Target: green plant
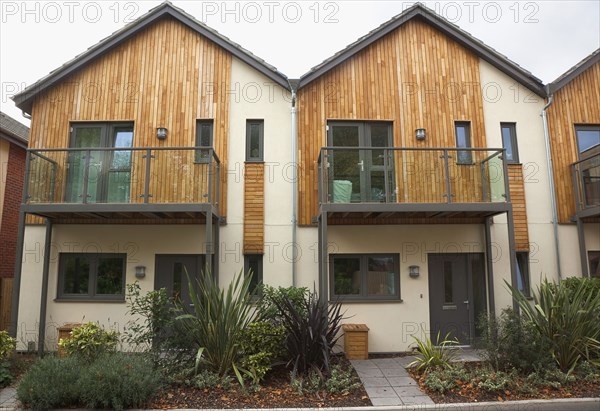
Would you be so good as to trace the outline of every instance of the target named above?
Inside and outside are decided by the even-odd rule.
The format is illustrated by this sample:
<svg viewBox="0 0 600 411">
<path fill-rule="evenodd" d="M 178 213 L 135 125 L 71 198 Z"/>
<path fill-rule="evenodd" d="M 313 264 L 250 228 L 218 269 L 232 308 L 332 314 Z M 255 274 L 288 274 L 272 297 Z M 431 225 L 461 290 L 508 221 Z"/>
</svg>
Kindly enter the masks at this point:
<svg viewBox="0 0 600 411">
<path fill-rule="evenodd" d="M 581 281 L 574 290 L 561 284 L 550 283 L 546 280 L 538 287 L 537 292 L 532 295 L 535 303 L 531 304 L 523 293 L 507 284 L 518 304 L 524 317 L 530 322 L 549 345 L 551 354 L 562 372 L 571 373 L 582 357 L 595 364 L 599 364 L 600 344 L 600 322 L 598 318 L 600 311 L 600 293 L 595 293 L 592 288 L 588 286 L 586 281 Z"/>
<path fill-rule="evenodd" d="M 294 373 L 306 374 L 310 369 L 323 370 L 327 376 L 330 371 L 330 354 L 338 339 L 341 322 L 344 318 L 341 312 L 341 306 L 338 302 L 330 304 L 319 299 L 317 293 L 309 293 L 307 298 L 301 302 L 297 302 L 290 299 L 273 300 L 287 333 L 286 340 L 287 354 L 289 358 L 288 364 L 293 364 Z"/>
<path fill-rule="evenodd" d="M 452 390 L 458 387 L 458 384 L 464 381 L 468 381 L 472 378 L 462 364 L 456 364 L 449 366 L 436 368 L 432 367 L 427 370 L 423 382 L 430 389 L 442 393 Z"/>
<path fill-rule="evenodd" d="M 328 392 L 334 394 L 345 394 L 357 388 L 361 385 L 359 381 L 355 378 L 353 374 L 352 369 L 344 369 L 341 365 L 337 364 L 332 367 L 331 372 L 329 378 L 325 382 L 325 387 Z"/>
<path fill-rule="evenodd" d="M 509 373 L 501 371 L 496 371 L 483 367 L 476 369 L 475 375 L 478 387 L 489 392 L 498 392 L 513 388 L 517 373 L 514 369 Z"/>
<path fill-rule="evenodd" d="M 75 355 L 84 357 L 88 360 L 92 360 L 105 353 L 115 351 L 118 343 L 119 333 L 115 331 L 106 331 L 96 323 L 89 322 L 72 330 L 70 339 L 60 339 L 59 346 L 65 350 L 68 355 Z"/>
<path fill-rule="evenodd" d="M 414 336 L 413 337 L 417 345 L 417 350 L 419 354 L 414 361 L 409 364 L 409 367 L 416 367 L 417 370 L 428 370 L 435 367 L 448 367 L 452 361 L 456 358 L 457 352 L 451 348 L 453 345 L 457 345 L 459 341 L 449 339 L 449 332 L 441 342 L 440 339 L 440 333 L 439 331 L 435 342 L 434 344 L 428 336 L 424 341 Z"/>
<path fill-rule="evenodd" d="M 99 357 L 83 372 L 77 384 L 79 391 L 79 403 L 88 408 L 105 408 L 119 410 L 127 408 L 138 408 L 142 406 L 154 395 L 161 385 L 162 375 L 153 367 L 153 363 L 148 356 L 136 354 L 110 353 Z"/>
<path fill-rule="evenodd" d="M 280 287 L 276 288 L 262 284 L 259 292 L 260 298 L 257 305 L 258 321 L 268 321 L 276 324 L 280 324 L 283 322 L 283 318 L 279 310 L 277 303 L 280 303 L 285 300 L 290 301 L 293 306 L 298 310 L 306 314 L 303 310 L 305 305 L 304 303 L 308 296 L 309 290 L 303 287 Z"/>
<path fill-rule="evenodd" d="M 17 389 L 17 398 L 27 407 L 37 410 L 43 410 L 57 408 L 68 407 L 78 404 L 79 400 L 79 392 L 78 381 L 82 372 L 81 364 L 77 357 L 57 358 L 52 356 L 48 356 L 36 362 L 23 377 Z"/>
<path fill-rule="evenodd" d="M 241 362 L 242 368 L 248 371 L 254 384 L 258 384 L 264 377 L 276 361 L 282 357 L 285 351 L 285 327 L 266 321 L 258 321 L 249 324 L 243 332 L 242 344 L 243 358 Z"/>
<path fill-rule="evenodd" d="M 234 372 L 238 378 L 239 383 L 243 385 L 243 379 L 239 368 L 243 354 L 241 347 L 245 328 L 253 322 L 256 315 L 251 304 L 251 295 L 249 290 L 252 278 L 241 271 L 234 278 L 225 291 L 221 289 L 209 272 L 205 271 L 200 274 L 195 286 L 187 273 L 190 297 L 193 307 L 190 313 L 178 316 L 176 320 L 194 343 L 194 347 L 197 351 L 196 360 L 196 372 L 202 366 L 222 377 Z"/>
<path fill-rule="evenodd" d="M 3 330 L 0 333 L 0 361 L 7 360 L 14 351 L 16 347 L 16 339 L 11 337 L 7 331 Z"/>
<path fill-rule="evenodd" d="M 185 381 L 186 385 L 195 387 L 201 389 L 218 388 L 222 388 L 226 390 L 231 389 L 232 380 L 230 376 L 220 376 L 213 372 L 206 370 L 202 370 Z"/>
</svg>

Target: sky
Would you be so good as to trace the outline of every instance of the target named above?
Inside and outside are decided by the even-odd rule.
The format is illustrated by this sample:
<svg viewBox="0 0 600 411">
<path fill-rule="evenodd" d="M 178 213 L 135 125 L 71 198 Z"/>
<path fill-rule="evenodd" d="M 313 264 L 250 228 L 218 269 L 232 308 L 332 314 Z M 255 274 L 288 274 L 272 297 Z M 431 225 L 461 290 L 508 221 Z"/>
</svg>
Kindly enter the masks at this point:
<svg viewBox="0 0 600 411">
<path fill-rule="evenodd" d="M 277 68 L 290 78 L 297 78 L 325 59 L 414 4 L 410 1 L 289 1 L 285 0 L 245 1 L 173 1 L 174 4 Z M 29 125 L 10 97 L 162 2 L 158 1 L 12 1 L 0 0 L 0 58 L 1 110 L 24 124 Z M 600 46 L 600 1 L 468 1 L 421 1 L 428 7 L 526 69 L 546 83 L 551 82 Z"/>
</svg>

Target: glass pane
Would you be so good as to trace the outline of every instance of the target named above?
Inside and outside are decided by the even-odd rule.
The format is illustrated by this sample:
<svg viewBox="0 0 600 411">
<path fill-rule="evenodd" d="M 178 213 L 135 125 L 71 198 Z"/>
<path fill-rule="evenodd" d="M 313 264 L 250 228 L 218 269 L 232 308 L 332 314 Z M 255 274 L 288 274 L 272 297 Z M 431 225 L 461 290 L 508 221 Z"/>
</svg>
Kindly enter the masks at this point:
<svg viewBox="0 0 600 411">
<path fill-rule="evenodd" d="M 458 148 L 469 148 L 471 147 L 469 126 L 466 124 L 457 124 L 455 128 L 456 132 L 456 143 Z M 472 163 L 471 151 L 457 151 L 457 162 L 462 164 L 467 163 Z"/>
<path fill-rule="evenodd" d="M 386 125 L 372 124 L 370 125 L 371 137 L 371 147 L 389 147 L 389 137 L 388 133 L 389 127 Z M 371 150 L 371 164 L 375 165 L 384 166 L 384 150 Z"/>
<path fill-rule="evenodd" d="M 335 257 L 333 265 L 334 285 L 334 295 L 361 295 L 361 284 L 360 261 L 360 257 Z"/>
<path fill-rule="evenodd" d="M 396 294 L 395 276 L 394 267 L 394 262 L 392 257 L 368 257 L 367 285 L 368 295 L 380 295 L 387 296 Z"/>
<path fill-rule="evenodd" d="M 333 165 L 333 201 L 341 203 L 357 202 L 361 202 L 361 182 L 360 178 L 361 166 L 360 155 L 359 150 L 332 150 L 333 155 L 330 161 Z M 331 144 L 335 147 L 360 147 L 359 126 L 336 126 L 332 126 L 332 139 Z"/>
<path fill-rule="evenodd" d="M 172 295 L 173 299 L 177 300 L 181 299 L 182 288 L 182 284 L 184 268 L 183 264 L 179 262 L 175 262 L 173 266 L 173 284 Z"/>
<path fill-rule="evenodd" d="M 116 128 L 115 133 L 113 144 L 114 148 L 131 148 L 133 143 L 133 132 L 131 128 Z M 131 151 L 115 151 L 113 154 L 113 158 L 111 164 L 111 169 L 129 170 L 131 166 Z"/>
<path fill-rule="evenodd" d="M 516 258 L 517 256 L 517 288 L 526 295 L 529 295 L 529 280 L 528 269 L 529 271 L 528 262 L 528 257 L 526 253 L 517 253 Z"/>
<path fill-rule="evenodd" d="M 579 150 L 580 154 L 586 151 L 595 146 L 600 145 L 600 127 L 596 129 L 590 127 L 585 129 L 577 129 L 576 131 Z"/>
<path fill-rule="evenodd" d="M 250 286 L 250 292 L 254 292 L 259 284 L 261 274 L 260 263 L 261 258 L 262 260 L 262 255 L 246 255 L 248 271 L 252 273 L 252 276 Z"/>
<path fill-rule="evenodd" d="M 69 179 L 67 187 L 67 202 L 77 203 L 83 201 L 84 179 L 87 151 L 74 151 L 69 154 Z M 80 148 L 101 147 L 102 137 L 102 127 L 76 127 L 74 130 L 74 139 L 72 143 L 72 148 Z M 95 195 L 95 186 L 89 187 L 89 177 L 88 180 L 88 194 L 91 188 Z"/>
<path fill-rule="evenodd" d="M 590 277 L 595 278 L 599 278 L 600 280 L 600 251 L 589 251 L 588 254 L 589 265 L 589 269 Z"/>
<path fill-rule="evenodd" d="M 260 159 L 260 124 L 256 123 L 250 123 L 250 157 L 253 159 Z"/>
<path fill-rule="evenodd" d="M 64 277 L 63 294 L 70 294 L 89 295 L 89 287 L 90 265 L 88 259 L 80 256 L 64 255 L 62 257 L 62 263 L 64 267 Z"/>
<path fill-rule="evenodd" d="M 503 148 L 507 149 L 506 150 L 506 158 L 509 162 L 510 161 L 514 160 L 512 142 L 512 127 L 507 126 L 503 126 L 501 129 L 502 137 Z"/>
<path fill-rule="evenodd" d="M 196 145 L 204 147 L 212 147 L 212 142 L 213 138 L 212 133 L 212 123 L 198 123 L 197 128 L 197 133 Z M 198 150 L 196 153 L 196 162 L 208 162 L 210 157 L 210 150 Z"/>
<path fill-rule="evenodd" d="M 385 181 L 385 171 L 371 171 L 370 176 L 370 182 L 371 186 L 370 193 L 367 193 L 368 197 L 367 201 L 376 202 L 386 202 Z"/>
<path fill-rule="evenodd" d="M 124 274 L 123 269 L 123 258 L 119 257 L 100 257 L 98 262 L 97 285 L 96 295 L 115 295 L 123 293 L 123 278 Z"/>
<path fill-rule="evenodd" d="M 449 304 L 454 303 L 453 292 L 453 278 L 452 261 L 444 261 L 444 276 L 443 281 L 444 279 L 444 303 Z"/>
<path fill-rule="evenodd" d="M 98 196 L 98 191 L 101 187 L 101 179 L 103 175 L 103 164 L 105 157 L 110 155 L 110 153 L 103 151 L 89 151 L 89 161 L 87 185 L 87 203 L 95 203 L 102 200 Z"/>
<path fill-rule="evenodd" d="M 128 171 L 121 171 L 119 172 L 109 172 L 108 187 L 107 198 L 107 202 L 112 203 L 128 203 L 130 199 L 130 189 L 131 173 Z"/>
</svg>

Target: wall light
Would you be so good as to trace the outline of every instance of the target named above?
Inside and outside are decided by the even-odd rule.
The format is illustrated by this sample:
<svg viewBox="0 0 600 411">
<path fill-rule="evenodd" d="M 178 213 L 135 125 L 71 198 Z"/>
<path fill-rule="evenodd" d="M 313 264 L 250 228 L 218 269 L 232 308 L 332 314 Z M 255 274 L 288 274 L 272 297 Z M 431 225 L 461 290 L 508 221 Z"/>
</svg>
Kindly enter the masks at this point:
<svg viewBox="0 0 600 411">
<path fill-rule="evenodd" d="M 135 269 L 135 274 L 136 278 L 141 279 L 145 277 L 146 273 L 146 267 L 144 266 L 136 266 Z"/>
<path fill-rule="evenodd" d="M 426 137 L 426 129 L 424 128 L 417 128 L 415 131 L 415 136 L 417 140 L 424 140 Z"/>
<path fill-rule="evenodd" d="M 419 266 L 415 265 L 411 265 L 410 267 L 409 265 L 409 276 L 412 278 L 418 278 L 420 274 L 419 270 L 420 270 Z"/>
<path fill-rule="evenodd" d="M 159 127 L 156 131 L 156 135 L 159 140 L 163 140 L 166 139 L 167 135 L 167 128 L 163 127 Z"/>
</svg>

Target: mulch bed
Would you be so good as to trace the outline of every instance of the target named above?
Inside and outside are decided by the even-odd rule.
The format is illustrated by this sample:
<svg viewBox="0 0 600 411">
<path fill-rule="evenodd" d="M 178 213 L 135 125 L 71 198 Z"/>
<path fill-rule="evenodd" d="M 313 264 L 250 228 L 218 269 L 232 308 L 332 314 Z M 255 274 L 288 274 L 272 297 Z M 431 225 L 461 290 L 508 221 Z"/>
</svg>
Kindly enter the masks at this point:
<svg viewBox="0 0 600 411">
<path fill-rule="evenodd" d="M 494 393 L 483 390 L 470 384 L 465 384 L 456 389 L 442 394 L 427 388 L 424 383 L 423 373 L 414 369 L 409 369 L 408 372 L 419 384 L 421 390 L 427 393 L 435 403 L 455 403 L 496 401 L 500 402 L 521 400 L 544 399 L 573 398 L 600 398 L 600 380 L 594 381 L 587 381 L 579 380 L 571 384 L 565 385 L 558 389 L 550 388 L 540 388 L 535 392 L 529 394 L 512 392 L 508 390 Z M 523 377 L 518 376 L 517 385 L 522 385 L 522 381 Z M 478 366 L 478 363 L 472 363 L 468 366 Z"/>
<path fill-rule="evenodd" d="M 319 398 L 318 394 L 307 393 L 300 395 L 291 388 L 289 370 L 283 366 L 279 366 L 271 371 L 261 385 L 261 389 L 257 393 L 249 392 L 244 393 L 237 384 L 233 382 L 231 390 L 225 390 L 220 388 L 200 389 L 184 386 L 171 386 L 164 389 L 147 407 L 161 409 L 184 408 L 221 408 L 225 409 L 240 408 L 290 408 L 313 407 L 348 407 L 367 406 L 371 405 L 368 395 L 362 386 L 345 395 L 337 394 L 327 394 L 325 398 Z M 349 365 L 347 359 L 339 359 Z"/>
</svg>

